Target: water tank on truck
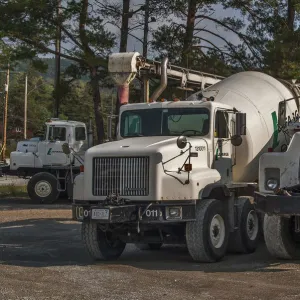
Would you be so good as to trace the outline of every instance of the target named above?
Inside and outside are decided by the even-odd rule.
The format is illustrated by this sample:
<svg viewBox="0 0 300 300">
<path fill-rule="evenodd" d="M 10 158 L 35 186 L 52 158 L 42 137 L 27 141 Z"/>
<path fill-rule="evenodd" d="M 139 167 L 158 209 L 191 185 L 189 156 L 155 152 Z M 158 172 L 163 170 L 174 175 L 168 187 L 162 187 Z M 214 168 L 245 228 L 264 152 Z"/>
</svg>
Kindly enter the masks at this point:
<svg viewBox="0 0 300 300">
<path fill-rule="evenodd" d="M 236 147 L 236 160 L 233 167 L 233 180 L 236 182 L 254 182 L 258 180 L 258 175 L 259 157 L 264 153 L 270 151 L 278 152 L 284 150 L 289 142 L 289 136 L 283 131 L 278 131 L 278 122 L 284 125 L 285 119 L 289 116 L 293 118 L 294 114 L 298 112 L 298 98 L 291 101 L 281 102 L 284 100 L 295 98 L 296 87 L 289 86 L 270 76 L 261 72 L 248 71 L 235 74 L 211 86 L 199 93 L 194 94 L 186 100 L 214 97 L 214 101 L 230 105 L 240 111 L 247 113 L 247 125 L 246 134 L 243 138 L 242 146 Z M 228 124 L 233 131 L 235 124 Z"/>
</svg>

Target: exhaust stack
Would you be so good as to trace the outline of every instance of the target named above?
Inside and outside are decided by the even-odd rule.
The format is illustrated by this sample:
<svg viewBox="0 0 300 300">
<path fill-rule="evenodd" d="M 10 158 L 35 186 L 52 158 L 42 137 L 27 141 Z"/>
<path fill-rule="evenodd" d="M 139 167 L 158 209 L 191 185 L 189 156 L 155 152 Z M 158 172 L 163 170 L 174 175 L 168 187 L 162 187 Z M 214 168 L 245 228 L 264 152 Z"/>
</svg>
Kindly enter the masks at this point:
<svg viewBox="0 0 300 300">
<path fill-rule="evenodd" d="M 168 58 L 166 57 L 164 57 L 161 66 L 161 81 L 159 86 L 154 92 L 151 97 L 150 96 L 149 102 L 155 102 L 159 96 L 160 96 L 167 86 L 167 70 Z"/>
</svg>

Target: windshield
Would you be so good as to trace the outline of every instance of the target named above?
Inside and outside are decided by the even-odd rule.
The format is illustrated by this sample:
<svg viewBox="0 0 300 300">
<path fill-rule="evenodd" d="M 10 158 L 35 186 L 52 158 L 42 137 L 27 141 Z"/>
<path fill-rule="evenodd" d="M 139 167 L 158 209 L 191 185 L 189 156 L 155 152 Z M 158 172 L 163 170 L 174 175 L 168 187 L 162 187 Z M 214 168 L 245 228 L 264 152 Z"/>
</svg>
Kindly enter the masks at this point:
<svg viewBox="0 0 300 300">
<path fill-rule="evenodd" d="M 151 136 L 177 136 L 183 134 L 187 136 L 203 136 L 209 134 L 209 110 L 205 108 L 158 108 L 156 109 L 147 109 L 124 111 L 121 116 L 121 126 L 120 133 L 122 137 Z"/>
</svg>

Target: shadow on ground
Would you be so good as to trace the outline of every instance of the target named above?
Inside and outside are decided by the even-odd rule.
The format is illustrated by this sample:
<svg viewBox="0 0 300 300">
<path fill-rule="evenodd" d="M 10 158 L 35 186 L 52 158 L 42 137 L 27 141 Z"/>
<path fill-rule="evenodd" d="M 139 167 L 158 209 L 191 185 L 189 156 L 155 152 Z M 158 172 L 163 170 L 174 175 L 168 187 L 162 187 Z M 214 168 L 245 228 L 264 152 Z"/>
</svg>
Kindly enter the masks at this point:
<svg viewBox="0 0 300 300">
<path fill-rule="evenodd" d="M 141 269 L 152 270 L 199 271 L 210 273 L 219 272 L 282 272 L 286 271 L 283 262 L 272 259 L 268 253 L 263 243 L 260 244 L 258 250 L 254 253 L 246 255 L 228 255 L 220 262 L 208 264 L 195 263 L 190 257 L 186 247 L 184 246 L 166 245 L 157 251 L 145 251 L 137 249 L 134 245 L 128 245 L 122 255 L 118 260 L 106 262 L 93 262 L 91 258 L 86 253 L 81 240 L 80 231 L 80 224 L 72 221 L 68 218 L 50 218 L 46 219 L 29 219 L 25 220 L 0 223 L 0 260 L 2 264 L 9 265 L 35 267 L 55 266 L 78 265 L 86 266 L 92 264 L 96 268 L 103 268 L 122 265 Z"/>
<path fill-rule="evenodd" d="M 4 197 L 0 198 L 0 211 L 3 210 L 13 210 L 34 209 L 47 209 L 51 210 L 62 209 L 71 209 L 71 206 L 72 202 L 66 198 L 61 198 L 54 202 L 55 203 L 49 204 L 37 203 L 37 202 L 27 197 Z"/>
</svg>

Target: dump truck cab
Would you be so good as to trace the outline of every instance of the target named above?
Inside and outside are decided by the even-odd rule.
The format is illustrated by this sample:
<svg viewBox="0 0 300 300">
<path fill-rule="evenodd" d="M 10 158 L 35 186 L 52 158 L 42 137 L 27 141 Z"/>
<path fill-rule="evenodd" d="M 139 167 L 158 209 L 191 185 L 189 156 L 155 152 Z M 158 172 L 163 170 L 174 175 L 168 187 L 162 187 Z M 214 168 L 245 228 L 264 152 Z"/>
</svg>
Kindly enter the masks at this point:
<svg viewBox="0 0 300 300">
<path fill-rule="evenodd" d="M 35 174 L 38 169 L 51 167 L 52 166 L 67 166 L 71 163 L 70 159 L 74 160 L 74 156 L 66 157 L 62 150 L 62 145 L 66 143 L 77 152 L 81 152 L 83 154 L 87 147 L 87 132 L 85 123 L 74 121 L 69 121 L 54 119 L 50 119 L 45 123 L 44 130 L 44 136 L 39 140 L 31 140 L 19 141 L 17 145 L 16 151 L 11 152 L 10 159 L 10 170 L 14 170 L 21 174 L 23 173 L 29 175 Z M 79 164 L 75 160 L 74 163 Z"/>
</svg>

